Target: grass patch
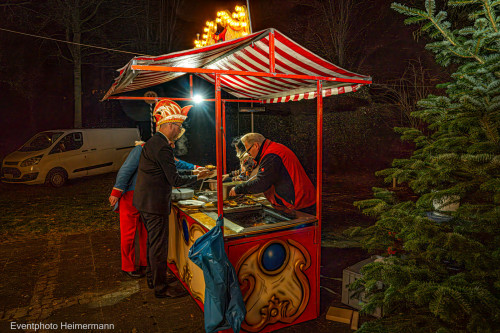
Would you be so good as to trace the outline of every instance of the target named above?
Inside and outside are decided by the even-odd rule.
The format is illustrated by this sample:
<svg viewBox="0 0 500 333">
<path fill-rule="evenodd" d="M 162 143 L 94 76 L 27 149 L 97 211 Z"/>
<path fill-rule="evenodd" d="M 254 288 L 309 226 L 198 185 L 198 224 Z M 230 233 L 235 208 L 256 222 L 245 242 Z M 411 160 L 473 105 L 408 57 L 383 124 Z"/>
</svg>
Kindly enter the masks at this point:
<svg viewBox="0 0 500 333">
<path fill-rule="evenodd" d="M 109 205 L 108 198 L 115 181 L 116 172 L 103 175 L 83 178 L 71 181 L 61 188 L 53 188 L 48 186 L 0 183 L 0 235 L 24 233 L 28 232 L 40 234 L 55 233 L 73 233 L 114 229 L 119 230 L 119 218 L 117 213 L 112 211 Z"/>
</svg>

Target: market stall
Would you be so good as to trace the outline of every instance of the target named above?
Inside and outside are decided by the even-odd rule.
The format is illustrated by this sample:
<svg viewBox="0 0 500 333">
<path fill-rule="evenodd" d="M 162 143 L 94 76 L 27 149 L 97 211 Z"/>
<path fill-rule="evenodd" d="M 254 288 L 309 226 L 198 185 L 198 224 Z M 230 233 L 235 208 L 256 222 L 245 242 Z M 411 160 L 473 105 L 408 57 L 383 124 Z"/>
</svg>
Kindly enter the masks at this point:
<svg viewBox="0 0 500 333">
<path fill-rule="evenodd" d="M 218 191 L 212 207 L 205 205 L 198 207 L 175 205 L 170 217 L 169 265 L 202 309 L 204 298 L 204 281 L 202 271 L 188 259 L 187 254 L 195 240 L 215 226 L 217 215 L 224 215 L 224 230 L 225 250 L 236 271 L 247 310 L 242 329 L 248 332 L 267 332 L 315 318 L 319 315 L 321 237 L 322 149 L 322 101 L 323 97 L 355 91 L 370 83 L 372 78 L 347 71 L 319 57 L 276 30 L 268 29 L 239 38 L 203 47 L 155 57 L 136 57 L 120 70 L 120 74 L 103 99 L 147 99 L 147 97 L 112 96 L 120 93 L 148 87 L 169 81 L 187 73 L 194 73 L 215 85 L 215 101 L 215 115 L 217 174 L 217 189 L 223 189 L 222 176 L 225 166 L 225 146 L 224 142 L 225 124 L 225 103 L 236 102 L 275 103 L 317 98 L 316 216 L 298 212 L 291 216 L 275 210 L 259 197 L 242 197 L 235 200 L 224 200 L 222 190 Z M 151 99 L 192 100 L 192 97 L 151 97 Z M 221 99 L 221 88 L 233 95 L 235 99 Z"/>
</svg>

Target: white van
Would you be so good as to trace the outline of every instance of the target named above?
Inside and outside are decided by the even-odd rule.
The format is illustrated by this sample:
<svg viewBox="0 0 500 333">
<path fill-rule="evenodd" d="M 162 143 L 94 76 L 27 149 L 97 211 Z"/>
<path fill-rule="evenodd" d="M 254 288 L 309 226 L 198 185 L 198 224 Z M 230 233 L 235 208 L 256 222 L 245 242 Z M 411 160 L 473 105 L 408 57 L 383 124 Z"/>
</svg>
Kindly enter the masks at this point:
<svg viewBox="0 0 500 333">
<path fill-rule="evenodd" d="M 6 156 L 3 161 L 1 172 L 1 181 L 9 183 L 42 184 L 47 183 L 55 187 L 60 187 L 69 179 L 70 179 L 116 171 L 121 167 L 131 149 L 135 146 L 135 141 L 140 140 L 139 131 L 135 128 L 110 128 L 106 129 L 69 129 L 45 131 L 37 134 L 16 151 Z"/>
</svg>

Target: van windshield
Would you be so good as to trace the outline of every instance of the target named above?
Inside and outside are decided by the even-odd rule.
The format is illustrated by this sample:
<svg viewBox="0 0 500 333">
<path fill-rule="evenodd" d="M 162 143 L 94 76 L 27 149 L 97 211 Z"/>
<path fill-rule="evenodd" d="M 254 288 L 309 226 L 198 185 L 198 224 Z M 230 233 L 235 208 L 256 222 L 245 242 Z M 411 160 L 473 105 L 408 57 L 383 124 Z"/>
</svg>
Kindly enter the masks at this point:
<svg viewBox="0 0 500 333">
<path fill-rule="evenodd" d="M 43 150 L 51 146 L 64 132 L 43 132 L 36 135 L 32 138 L 19 149 L 19 151 L 26 152 Z"/>
</svg>

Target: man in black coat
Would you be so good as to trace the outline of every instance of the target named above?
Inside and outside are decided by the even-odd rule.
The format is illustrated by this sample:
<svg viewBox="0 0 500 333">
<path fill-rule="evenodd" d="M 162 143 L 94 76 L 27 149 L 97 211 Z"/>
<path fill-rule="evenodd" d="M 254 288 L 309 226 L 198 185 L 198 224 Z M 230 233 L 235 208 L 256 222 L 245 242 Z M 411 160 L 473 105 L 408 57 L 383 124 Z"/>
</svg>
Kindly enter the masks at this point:
<svg viewBox="0 0 500 333">
<path fill-rule="evenodd" d="M 138 170 L 137 180 L 133 200 L 133 204 L 139 211 L 147 229 L 148 249 L 148 265 L 147 270 L 148 286 L 154 288 L 156 298 L 171 298 L 185 295 L 184 291 L 170 287 L 167 282 L 167 267 L 169 216 L 171 208 L 171 198 L 172 186 L 177 187 L 191 183 L 208 176 L 211 172 L 207 171 L 192 170 L 178 171 L 176 167 L 173 152 L 174 141 L 184 133 L 182 124 L 191 105 L 182 109 L 174 102 L 169 100 L 163 100 L 156 105 L 154 114 L 157 119 L 157 133 L 144 145 L 141 155 Z M 179 173 L 187 173 L 190 175 L 180 175 Z"/>
</svg>

